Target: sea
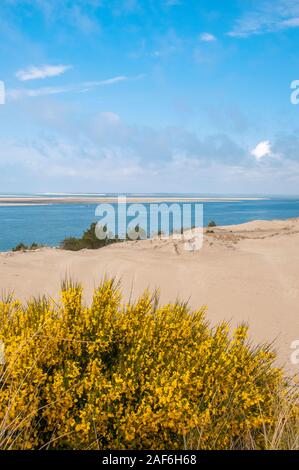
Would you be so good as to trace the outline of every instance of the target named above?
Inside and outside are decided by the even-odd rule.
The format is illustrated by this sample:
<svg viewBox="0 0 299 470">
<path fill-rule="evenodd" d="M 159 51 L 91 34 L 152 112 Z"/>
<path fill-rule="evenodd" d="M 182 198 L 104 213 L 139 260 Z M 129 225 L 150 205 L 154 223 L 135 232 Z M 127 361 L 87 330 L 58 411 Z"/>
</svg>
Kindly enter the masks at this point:
<svg viewBox="0 0 299 470">
<path fill-rule="evenodd" d="M 96 196 L 109 197 L 114 197 L 118 194 L 101 194 L 0 194 L 0 252 L 9 251 L 21 242 L 27 245 L 34 243 L 55 247 L 59 245 L 62 240 L 68 237 L 80 237 L 92 222 L 98 222 L 96 212 L 97 204 L 88 201 L 88 199 Z M 254 220 L 266 220 L 285 219 L 299 217 L 299 197 L 287 197 L 247 195 L 195 194 L 167 194 L 163 193 L 143 194 L 130 193 L 126 196 L 142 198 L 155 197 L 167 197 L 167 205 L 173 204 L 172 198 L 202 197 L 207 198 L 236 197 L 241 198 L 233 201 L 206 201 L 202 203 L 203 213 L 203 225 L 206 226 L 212 219 L 218 225 L 240 224 Z M 46 205 L 9 205 L 1 206 L 1 198 L 10 197 L 35 197 L 48 197 L 50 202 Z M 75 196 L 84 196 L 86 200 L 82 203 L 68 203 L 67 198 Z M 65 198 L 66 202 L 62 204 L 51 203 L 51 199 L 59 196 Z M 194 205 L 199 203 L 179 202 L 180 207 L 184 204 Z M 170 229 L 177 230 L 173 219 Z M 260 197 L 255 200 L 245 199 L 249 197 Z M 144 205 L 148 211 L 150 204 L 145 202 Z"/>
</svg>

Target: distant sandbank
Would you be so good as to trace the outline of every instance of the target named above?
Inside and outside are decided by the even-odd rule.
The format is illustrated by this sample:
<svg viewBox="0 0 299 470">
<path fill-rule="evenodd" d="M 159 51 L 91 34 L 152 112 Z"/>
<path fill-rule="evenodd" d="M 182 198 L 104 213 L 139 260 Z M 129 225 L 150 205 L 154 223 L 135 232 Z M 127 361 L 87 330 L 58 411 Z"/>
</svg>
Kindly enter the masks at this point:
<svg viewBox="0 0 299 470">
<path fill-rule="evenodd" d="M 92 197 L 87 196 L 51 197 L 35 197 L 30 196 L 26 197 L 0 197 L 0 206 L 27 205 L 38 205 L 61 204 L 83 204 L 118 203 L 118 197 L 108 197 L 104 196 Z M 132 197 L 126 197 L 126 203 L 143 203 L 182 202 L 231 202 L 250 201 L 267 200 L 267 198 L 259 197 L 183 197 L 173 197 L 169 196 L 155 197 Z"/>
<path fill-rule="evenodd" d="M 24 206 L 46 206 L 51 204 L 49 203 L 34 203 L 28 202 L 30 203 L 24 202 L 16 202 L 12 203 L 8 202 L 3 202 L 5 203 L 0 202 L 0 207 L 4 207 L 17 206 L 17 207 Z M 1 198 L 0 200 L 1 202 Z"/>
</svg>

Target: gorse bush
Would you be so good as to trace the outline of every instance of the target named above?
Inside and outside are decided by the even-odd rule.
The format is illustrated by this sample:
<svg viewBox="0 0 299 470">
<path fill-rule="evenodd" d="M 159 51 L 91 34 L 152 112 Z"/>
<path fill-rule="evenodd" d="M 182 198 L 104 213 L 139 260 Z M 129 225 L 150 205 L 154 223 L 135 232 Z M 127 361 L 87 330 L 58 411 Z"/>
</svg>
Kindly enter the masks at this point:
<svg viewBox="0 0 299 470">
<path fill-rule="evenodd" d="M 123 303 L 118 285 L 108 279 L 95 291 L 91 307 L 82 303 L 82 287 L 67 282 L 63 287 L 60 304 L 43 297 L 23 305 L 9 296 L 0 303 L 0 338 L 4 345 L 4 357 L 0 366 L 0 448 L 5 449 L 172 449 L 192 448 L 221 449 L 241 447 L 249 435 L 256 448 L 267 448 L 265 432 L 272 432 L 277 422 L 277 401 L 279 396 L 281 406 L 287 402 L 287 386 L 280 370 L 273 366 L 274 355 L 267 346 L 252 347 L 246 341 L 247 329 L 243 324 L 230 334 L 226 322 L 213 329 L 206 323 L 204 309 L 190 312 L 186 304 L 158 305 L 157 297 L 145 292 L 136 303 Z M 288 419 L 294 429 L 298 410 L 292 401 Z"/>
</svg>

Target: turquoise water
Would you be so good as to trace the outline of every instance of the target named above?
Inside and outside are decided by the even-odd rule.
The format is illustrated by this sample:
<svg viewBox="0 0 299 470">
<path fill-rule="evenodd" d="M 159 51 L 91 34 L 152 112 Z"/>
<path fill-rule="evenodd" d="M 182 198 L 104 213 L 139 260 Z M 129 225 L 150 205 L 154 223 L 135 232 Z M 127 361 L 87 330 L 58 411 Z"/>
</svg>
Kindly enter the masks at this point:
<svg viewBox="0 0 299 470">
<path fill-rule="evenodd" d="M 80 236 L 90 223 L 97 220 L 95 214 L 96 204 L 87 203 L 77 204 L 69 204 L 53 204 L 42 206 L 35 205 L 29 206 L 10 206 L 0 207 L 0 251 L 8 251 L 21 242 L 28 244 L 34 242 L 51 246 L 57 246 L 62 239 L 69 236 Z M 272 198 L 265 200 L 226 202 L 203 202 L 203 220 L 205 226 L 212 219 L 219 225 L 237 224 L 258 219 L 269 220 L 299 217 L 299 198 Z M 181 197 L 189 196 L 185 194 Z"/>
</svg>

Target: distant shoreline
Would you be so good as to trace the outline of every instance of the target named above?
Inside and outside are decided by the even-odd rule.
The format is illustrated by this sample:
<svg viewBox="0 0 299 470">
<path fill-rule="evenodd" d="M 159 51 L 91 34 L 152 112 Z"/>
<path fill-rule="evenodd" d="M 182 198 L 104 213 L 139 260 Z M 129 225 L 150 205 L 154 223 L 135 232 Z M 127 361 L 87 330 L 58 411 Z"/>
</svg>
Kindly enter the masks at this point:
<svg viewBox="0 0 299 470">
<path fill-rule="evenodd" d="M 0 202 L 0 207 L 8 207 L 15 206 L 19 207 L 26 206 L 47 206 L 51 204 L 49 203 L 42 203 L 22 202 L 11 202 L 13 203 L 7 202 L 3 202 L 5 203 Z"/>
<path fill-rule="evenodd" d="M 118 197 L 90 197 L 86 196 L 64 197 L 33 197 L 0 197 L 0 207 L 30 205 L 68 204 L 79 204 L 83 203 L 85 204 L 89 203 L 93 204 L 108 203 L 118 203 Z M 183 202 L 229 202 L 252 201 L 267 200 L 270 198 L 262 197 L 169 197 L 165 196 L 161 197 L 137 197 L 126 197 L 126 203 L 142 203 Z"/>
</svg>

